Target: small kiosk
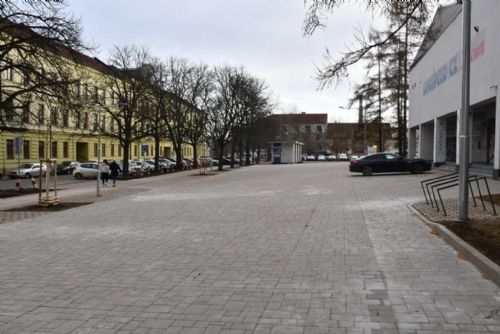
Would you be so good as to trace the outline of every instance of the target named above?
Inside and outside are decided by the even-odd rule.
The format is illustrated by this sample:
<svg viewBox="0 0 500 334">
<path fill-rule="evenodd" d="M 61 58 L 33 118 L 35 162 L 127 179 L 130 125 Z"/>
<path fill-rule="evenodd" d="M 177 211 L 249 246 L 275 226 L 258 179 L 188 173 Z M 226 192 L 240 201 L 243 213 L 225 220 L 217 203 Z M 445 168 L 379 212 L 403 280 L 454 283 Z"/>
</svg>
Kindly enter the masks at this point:
<svg viewBox="0 0 500 334">
<path fill-rule="evenodd" d="M 270 143 L 271 147 L 272 163 L 275 164 L 283 164 L 300 163 L 302 160 L 302 151 L 304 144 L 300 142 L 296 141 L 275 141 Z"/>
</svg>

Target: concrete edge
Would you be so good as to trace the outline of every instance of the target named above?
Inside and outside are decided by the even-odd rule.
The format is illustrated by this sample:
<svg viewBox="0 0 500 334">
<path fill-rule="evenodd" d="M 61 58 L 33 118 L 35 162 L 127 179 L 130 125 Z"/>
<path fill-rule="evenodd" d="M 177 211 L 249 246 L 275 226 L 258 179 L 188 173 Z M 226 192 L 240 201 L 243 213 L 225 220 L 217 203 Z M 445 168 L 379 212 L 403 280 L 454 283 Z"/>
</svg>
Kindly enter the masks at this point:
<svg viewBox="0 0 500 334">
<path fill-rule="evenodd" d="M 432 222 L 425 217 L 410 204 L 408 206 L 411 212 L 413 213 L 421 220 L 432 230 L 437 233 L 451 246 L 458 252 L 460 252 L 474 265 L 478 268 L 480 272 L 489 276 L 493 282 L 500 286 L 500 267 L 476 249 L 464 241 L 443 225 Z"/>
</svg>

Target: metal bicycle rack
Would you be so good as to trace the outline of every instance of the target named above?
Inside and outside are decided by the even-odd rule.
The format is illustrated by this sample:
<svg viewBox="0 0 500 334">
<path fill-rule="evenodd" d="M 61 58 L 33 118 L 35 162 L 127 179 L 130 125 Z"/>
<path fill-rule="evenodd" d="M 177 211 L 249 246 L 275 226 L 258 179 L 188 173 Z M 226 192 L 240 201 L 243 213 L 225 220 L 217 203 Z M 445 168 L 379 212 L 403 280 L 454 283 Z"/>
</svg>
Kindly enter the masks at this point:
<svg viewBox="0 0 500 334">
<path fill-rule="evenodd" d="M 441 191 L 458 186 L 459 184 L 459 174 L 457 173 L 450 174 L 421 181 L 421 185 L 427 206 L 429 204 L 439 212 L 441 206 L 444 216 L 448 216 L 441 195 Z M 496 216 L 497 214 L 492 198 L 492 197 L 486 176 L 469 175 L 468 183 L 470 191 L 475 207 L 477 207 L 477 203 L 472 185 L 474 182 L 476 185 L 480 200 L 484 211 L 486 211 L 486 207 L 483 198 L 479 181 L 483 180 L 489 197 L 494 215 Z M 437 198 L 435 197 L 437 192 Z"/>
</svg>

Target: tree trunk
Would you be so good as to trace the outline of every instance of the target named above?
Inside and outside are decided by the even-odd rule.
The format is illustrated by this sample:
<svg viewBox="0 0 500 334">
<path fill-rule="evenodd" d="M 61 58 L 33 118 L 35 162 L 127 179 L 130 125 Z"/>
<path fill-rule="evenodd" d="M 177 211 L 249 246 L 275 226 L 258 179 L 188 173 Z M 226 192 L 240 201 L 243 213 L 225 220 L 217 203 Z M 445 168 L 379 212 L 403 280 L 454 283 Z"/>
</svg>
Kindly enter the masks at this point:
<svg viewBox="0 0 500 334">
<path fill-rule="evenodd" d="M 124 152 L 123 157 L 123 164 L 122 174 L 125 178 L 126 177 L 129 175 L 129 157 L 130 143 L 129 141 L 125 141 L 123 144 L 123 148 Z"/>
<path fill-rule="evenodd" d="M 178 145 L 175 146 L 174 149 L 176 153 L 176 168 L 177 170 L 181 170 L 183 169 L 182 158 L 182 146 L 178 144 Z"/>
<path fill-rule="evenodd" d="M 224 149 L 225 145 L 224 141 L 220 141 L 218 147 L 218 158 L 219 162 L 218 165 L 218 169 L 219 171 L 223 171 L 223 163 Z"/>
<path fill-rule="evenodd" d="M 192 145 L 193 147 L 193 168 L 195 169 L 199 168 L 198 163 L 198 158 L 197 143 L 195 142 L 194 141 Z"/>
<path fill-rule="evenodd" d="M 250 150 L 249 143 L 250 142 L 246 141 L 245 146 L 245 165 L 248 166 L 250 165 Z"/>
<path fill-rule="evenodd" d="M 234 165 L 235 149 L 236 149 L 235 147 L 235 143 L 233 140 L 231 143 L 231 149 L 230 168 L 234 168 L 235 167 Z"/>
<path fill-rule="evenodd" d="M 257 148 L 257 151 L 256 164 L 260 164 L 261 149 L 261 145 L 259 144 Z"/>
<path fill-rule="evenodd" d="M 155 172 L 157 173 L 159 172 L 159 168 L 160 144 L 160 140 L 159 136 L 157 136 L 154 138 L 155 144 Z"/>
</svg>

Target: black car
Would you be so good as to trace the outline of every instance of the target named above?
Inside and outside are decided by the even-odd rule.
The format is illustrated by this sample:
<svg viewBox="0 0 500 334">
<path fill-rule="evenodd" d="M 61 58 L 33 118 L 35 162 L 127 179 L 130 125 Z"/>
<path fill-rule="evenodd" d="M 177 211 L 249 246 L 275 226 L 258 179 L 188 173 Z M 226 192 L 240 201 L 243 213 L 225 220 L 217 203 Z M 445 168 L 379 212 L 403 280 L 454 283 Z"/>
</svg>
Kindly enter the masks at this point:
<svg viewBox="0 0 500 334">
<path fill-rule="evenodd" d="M 432 165 L 432 161 L 421 159 L 412 159 L 404 158 L 394 154 L 386 153 L 378 153 L 370 155 L 364 157 L 350 162 L 349 170 L 352 172 L 360 172 L 366 176 L 370 176 L 374 173 L 395 172 L 410 172 L 415 174 L 419 174 L 431 170 Z"/>
</svg>

